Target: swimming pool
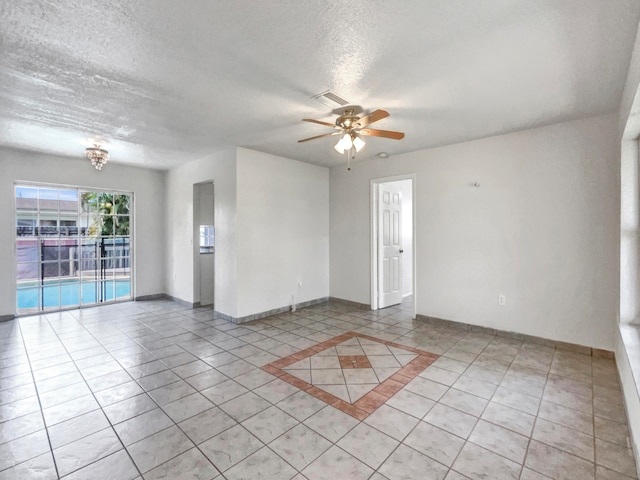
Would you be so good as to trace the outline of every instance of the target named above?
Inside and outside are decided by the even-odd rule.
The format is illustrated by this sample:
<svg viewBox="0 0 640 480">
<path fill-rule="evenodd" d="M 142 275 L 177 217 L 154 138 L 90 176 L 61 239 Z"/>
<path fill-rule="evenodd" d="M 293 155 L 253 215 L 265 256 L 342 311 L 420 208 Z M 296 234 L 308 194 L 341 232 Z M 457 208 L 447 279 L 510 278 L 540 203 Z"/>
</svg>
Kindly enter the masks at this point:
<svg viewBox="0 0 640 480">
<path fill-rule="evenodd" d="M 81 282 L 75 279 L 66 279 L 59 283 L 47 284 L 40 286 L 38 282 L 26 282 L 18 284 L 17 295 L 17 311 L 38 309 L 39 303 L 39 295 L 41 291 L 44 308 L 65 307 L 99 303 L 100 299 L 104 302 L 116 300 L 125 300 L 131 297 L 131 280 L 127 279 L 107 280 L 99 282 Z"/>
</svg>

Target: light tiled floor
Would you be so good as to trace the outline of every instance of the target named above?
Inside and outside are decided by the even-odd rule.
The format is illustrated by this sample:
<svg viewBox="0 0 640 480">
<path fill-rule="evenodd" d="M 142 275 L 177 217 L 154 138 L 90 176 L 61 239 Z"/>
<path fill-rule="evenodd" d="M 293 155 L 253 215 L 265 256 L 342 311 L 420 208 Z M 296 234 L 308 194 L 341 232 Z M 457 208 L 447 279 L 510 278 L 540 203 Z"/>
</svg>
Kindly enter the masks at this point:
<svg viewBox="0 0 640 480">
<path fill-rule="evenodd" d="M 215 479 L 389 479 L 524 479 L 624 480 L 635 477 L 635 465 L 628 446 L 626 420 L 614 362 L 542 345 L 413 321 L 402 306 L 375 312 L 361 311 L 339 304 L 325 304 L 240 326 L 213 317 L 211 310 L 191 310 L 169 300 L 129 303 L 24 318 L 0 324 L 0 479 Z M 345 385 L 349 403 L 365 388 L 349 388 L 344 371 L 315 352 L 309 358 L 307 387 L 293 386 L 261 368 L 349 332 L 359 334 L 340 346 L 345 356 L 368 356 L 376 381 L 365 384 L 377 389 L 385 374 L 411 360 L 398 350 L 381 348 L 389 342 L 440 356 L 435 361 L 360 420 L 308 392 L 319 374 L 317 385 Z M 378 339 L 368 353 L 366 337 Z"/>
</svg>

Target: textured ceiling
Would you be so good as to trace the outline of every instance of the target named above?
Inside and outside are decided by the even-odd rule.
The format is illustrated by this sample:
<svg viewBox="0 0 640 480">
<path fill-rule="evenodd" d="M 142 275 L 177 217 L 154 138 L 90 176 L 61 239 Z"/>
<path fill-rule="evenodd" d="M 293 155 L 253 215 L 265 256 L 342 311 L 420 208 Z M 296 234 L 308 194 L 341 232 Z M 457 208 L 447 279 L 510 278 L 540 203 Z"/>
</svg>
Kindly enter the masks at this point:
<svg viewBox="0 0 640 480">
<path fill-rule="evenodd" d="M 407 132 L 404 140 L 371 139 L 359 158 L 366 159 L 381 151 L 397 154 L 617 110 L 629 62 L 640 11 L 638 0 L 535 0 L 295 1 L 117 0 L 0 0 L 0 145 L 79 157 L 93 138 L 105 141 L 114 161 L 164 169 L 203 156 L 233 144 L 318 164 L 332 165 L 345 160 L 332 149 L 335 138 L 297 144 L 298 139 L 327 132 L 326 127 L 299 122 L 305 116 L 332 121 L 331 109 L 310 97 L 329 88 L 367 111 L 382 107 L 392 115 L 374 126 Z"/>
</svg>

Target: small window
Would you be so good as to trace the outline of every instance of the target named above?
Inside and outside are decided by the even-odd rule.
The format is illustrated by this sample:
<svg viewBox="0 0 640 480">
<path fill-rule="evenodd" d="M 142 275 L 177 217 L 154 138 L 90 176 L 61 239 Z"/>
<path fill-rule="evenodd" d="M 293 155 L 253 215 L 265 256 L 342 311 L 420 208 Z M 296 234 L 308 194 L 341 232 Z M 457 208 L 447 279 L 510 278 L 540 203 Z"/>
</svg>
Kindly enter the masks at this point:
<svg viewBox="0 0 640 480">
<path fill-rule="evenodd" d="M 201 225 L 200 228 L 199 239 L 200 253 L 214 253 L 215 240 L 214 239 L 214 226 L 210 225 Z"/>
<path fill-rule="evenodd" d="M 17 236 L 33 236 L 35 233 L 35 228 L 37 224 L 36 218 L 17 218 Z"/>
<path fill-rule="evenodd" d="M 36 226 L 36 220 L 33 218 L 18 218 L 17 221 L 17 226 L 20 227 L 32 227 Z"/>
</svg>

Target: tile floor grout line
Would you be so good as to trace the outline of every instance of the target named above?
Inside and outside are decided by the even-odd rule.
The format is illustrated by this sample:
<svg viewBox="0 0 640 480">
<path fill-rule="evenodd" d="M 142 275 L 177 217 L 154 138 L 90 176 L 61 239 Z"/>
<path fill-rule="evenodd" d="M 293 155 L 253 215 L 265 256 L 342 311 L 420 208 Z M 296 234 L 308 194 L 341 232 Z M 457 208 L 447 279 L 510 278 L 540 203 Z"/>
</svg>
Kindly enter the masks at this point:
<svg viewBox="0 0 640 480">
<path fill-rule="evenodd" d="M 394 437 L 376 427 L 366 422 L 366 419 L 361 421 L 360 423 L 364 423 L 368 426 L 387 436 L 400 443 L 396 446 L 393 450 L 385 459 L 385 461 L 381 463 L 378 469 L 373 469 L 377 472 L 378 470 L 398 448 L 403 445 L 425 456 L 439 464 L 451 470 L 451 468 L 439 461 L 419 451 L 410 445 L 403 442 L 413 433 L 413 431 L 422 423 L 426 423 L 435 427 L 441 430 L 446 431 L 440 428 L 425 421 L 424 419 L 429 413 L 433 407 L 431 407 L 424 415 L 422 418 L 418 418 L 418 421 L 415 426 L 411 428 L 407 434 L 399 441 Z M 411 417 L 416 418 L 409 414 L 390 405 L 387 405 L 391 408 Z M 451 434 L 457 437 L 463 439 L 455 434 Z M 435 401 L 434 406 L 439 403 Z"/>
<path fill-rule="evenodd" d="M 402 446 L 403 446 L 412 450 L 420 455 L 423 455 L 433 461 L 440 465 L 441 465 L 447 469 L 444 479 L 452 469 L 452 467 L 449 467 L 441 462 L 419 451 L 413 447 L 404 443 L 402 440 L 398 444 L 379 466 L 378 468 L 374 469 L 374 473 L 378 473 L 384 476 L 379 470 L 394 453 Z M 418 423 L 405 438 L 419 425 Z"/>
<path fill-rule="evenodd" d="M 168 419 L 174 424 L 167 427 L 166 428 L 153 433 L 143 438 L 138 440 L 130 445 L 128 446 L 134 445 L 134 444 L 146 439 L 156 434 L 169 429 L 173 427 L 174 426 L 178 428 L 183 435 L 192 443 L 193 447 L 192 447 L 188 449 L 184 452 L 179 453 L 176 455 L 166 460 L 160 464 L 155 466 L 151 469 L 149 471 L 150 471 L 167 463 L 181 455 L 182 455 L 193 448 L 196 448 L 214 467 L 220 474 L 222 474 L 221 470 L 217 467 L 215 465 L 202 451 L 199 447 L 184 431 L 172 418 L 167 415 Z M 108 417 L 103 410 L 103 413 L 107 419 L 108 422 L 110 423 L 111 427 L 118 438 L 123 447 L 123 448 L 127 453 L 128 456 L 131 460 L 134 466 L 140 475 L 141 479 L 143 476 L 143 474 L 138 467 L 136 463 L 131 456 L 127 446 L 124 443 L 120 437 L 115 427 L 111 422 L 111 421 Z M 160 404 L 159 404 L 149 395 L 147 390 L 141 385 L 136 381 L 138 380 L 132 377 L 132 380 L 136 382 L 144 391 L 144 394 L 148 396 L 156 405 L 156 408 L 160 409 L 166 416 L 166 413 Z M 122 423 L 131 419 L 142 415 L 149 412 L 143 412 L 119 423 Z M 212 402 L 212 404 L 215 408 L 219 408 L 220 407 Z M 173 371 L 169 366 L 167 369 L 162 371 L 166 371 L 170 370 Z M 101 404 L 98 401 L 98 405 L 102 408 Z M 102 346 L 102 343 L 96 338 L 96 339 Z M 197 392 L 200 393 L 199 389 Z M 138 377 L 141 378 L 145 378 L 143 377 Z M 143 473 L 148 473 L 148 471 L 146 472 Z M 122 368 L 126 371 L 126 369 Z M 159 373 L 161 372 L 157 372 L 155 373 Z M 176 383 L 178 382 L 174 382 L 172 383 Z M 159 387 L 157 388 L 161 388 L 163 387 Z M 143 348 L 145 348 L 144 345 Z M 184 381 L 186 380 L 181 380 Z M 131 398 L 133 397 L 128 397 Z M 195 416 L 198 414 L 194 415 Z M 234 427 L 229 427 L 232 428 Z"/>
<path fill-rule="evenodd" d="M 533 434 L 533 427 L 530 435 L 528 437 L 528 442 L 526 450 L 525 448 L 525 453 L 522 459 L 522 463 L 519 466 L 519 477 L 521 477 L 524 470 L 524 466 L 526 461 L 529 443 Z M 504 378 L 509 371 L 513 364 L 514 360 L 521 349 L 524 342 L 520 342 L 517 351 L 514 355 L 505 372 L 502 376 L 500 381 L 502 382 Z M 486 409 L 494 397 L 499 387 L 499 383 L 490 398 L 487 402 L 487 404 L 483 410 L 483 412 L 480 417 L 474 428 L 475 429 Z M 508 460 L 513 461 L 513 460 L 506 457 L 502 455 L 497 454 Z M 489 343 L 481 353 L 482 354 L 491 343 Z M 479 445 L 477 446 L 482 448 L 486 448 Z M 474 442 L 471 442 L 472 444 L 477 445 Z M 472 431 L 469 436 L 474 432 Z M 487 449 L 485 450 L 492 451 Z M 537 421 L 537 414 L 536 419 Z M 535 420 L 534 425 L 535 427 Z"/>
<path fill-rule="evenodd" d="M 31 364 L 29 353 L 24 337 L 24 333 L 20 322 L 18 320 L 17 324 L 25 350 L 25 353 L 33 383 L 35 389 L 43 425 L 50 451 L 46 453 L 50 453 L 54 466 L 55 472 L 57 477 L 60 478 L 59 472 L 56 460 L 54 455 L 51 441 L 45 417 L 44 416 L 44 410 L 42 406 L 37 384 L 35 378 Z M 12 468 L 24 462 L 21 462 L 8 468 Z M 25 460 L 28 461 L 38 456 Z"/>
<path fill-rule="evenodd" d="M 530 447 L 531 449 L 531 443 L 533 438 L 533 434 L 542 402 L 542 397 L 540 397 L 536 410 L 534 424 L 532 428 L 531 433 L 527 439 L 527 444 L 525 452 L 519 478 L 521 478 L 524 474 L 526 466 L 526 459 L 528 458 Z M 548 380 L 548 370 L 545 374 L 545 387 L 546 389 L 546 384 Z M 552 367 L 549 364 L 549 369 Z M 554 348 L 554 355 L 555 353 L 555 346 Z M 543 396 L 544 394 L 544 388 L 543 390 Z"/>
<path fill-rule="evenodd" d="M 118 440 L 123 449 L 126 453 L 134 467 L 138 472 L 141 477 L 142 473 L 135 462 L 134 462 L 132 457 L 114 426 L 114 424 L 106 413 L 101 403 L 99 402 L 95 392 L 93 390 L 89 384 L 87 379 L 84 375 L 71 354 L 64 342 L 60 337 L 58 333 L 51 323 L 48 318 L 46 320 L 61 344 L 71 359 L 76 369 L 81 376 L 85 384 L 91 393 L 92 396 L 98 406 L 98 408 L 102 413 L 110 426 L 100 431 L 106 430 L 107 428 L 111 428 L 111 429 Z M 98 343 L 102 347 L 106 350 L 108 355 L 116 362 L 121 366 L 124 371 L 128 373 L 127 371 L 120 363 L 94 334 L 81 324 L 82 328 L 84 328 Z M 65 476 L 73 473 L 88 467 L 101 460 L 109 457 L 118 452 L 114 452 L 111 454 L 93 461 L 71 472 L 68 472 Z M 68 445 L 81 439 L 94 434 L 92 433 L 67 444 Z M 81 414 L 64 421 L 67 421 L 81 416 L 85 414 Z M 55 457 L 53 454 L 53 447 L 50 451 L 55 460 Z M 154 402 L 153 398 L 149 397 Z"/>
<path fill-rule="evenodd" d="M 480 420 L 480 416 L 478 418 L 474 424 L 474 426 L 467 437 L 467 438 L 463 438 L 446 430 L 442 429 L 440 430 L 442 430 L 457 436 L 463 440 L 464 441 L 459 450 L 451 462 L 450 471 L 455 471 L 453 472 L 460 473 L 453 469 L 453 468 L 462 451 L 463 451 L 468 442 L 468 438 L 470 436 Z M 461 376 L 471 367 L 472 363 L 469 363 L 469 366 L 459 375 Z M 442 396 L 435 402 L 434 406 L 440 403 Z M 428 411 L 423 418 L 427 418 L 426 417 L 433 408 L 434 407 L 432 407 L 429 412 Z M 486 411 L 486 405 L 484 409 L 483 410 L 483 414 L 485 409 Z M 441 428 L 440 427 L 433 425 L 437 428 Z M 488 400 L 487 405 L 488 407 L 489 402 Z M 430 422 L 425 422 L 428 423 Z"/>
<path fill-rule="evenodd" d="M 334 442 L 330 439 L 326 437 L 320 432 L 318 432 L 311 427 L 304 423 L 311 418 L 316 414 L 328 407 L 333 408 L 338 411 L 345 414 L 331 405 L 327 405 L 302 421 L 300 423 L 304 425 L 312 430 L 323 438 L 330 442 L 332 445 L 336 445 L 341 439 L 363 422 L 354 418 L 358 422 L 354 426 L 350 428 L 341 436 Z"/>
<path fill-rule="evenodd" d="M 475 422 L 473 427 L 466 438 L 463 438 L 464 442 L 462 446 L 456 455 L 453 461 L 452 461 L 450 469 L 458 473 L 457 470 L 453 470 L 453 467 L 467 444 L 470 443 L 493 453 L 500 456 L 501 457 L 513 462 L 514 461 L 510 459 L 490 450 L 485 448 L 480 445 L 478 445 L 471 441 L 469 439 L 475 429 L 482 418 L 482 416 L 486 410 L 495 394 L 495 390 L 496 392 L 498 387 L 497 385 L 496 388 L 489 399 L 487 399 L 487 403 L 483 409 L 482 413 L 478 416 L 476 422 Z M 525 461 L 526 459 L 526 452 L 525 455 L 522 460 L 522 464 L 520 464 L 520 477 L 523 470 Z M 468 364 L 470 365 L 460 374 L 458 378 L 462 377 L 468 370 L 473 364 L 473 362 Z M 481 352 L 477 355 L 475 359 L 477 360 L 477 359 L 486 349 L 491 343 L 491 342 L 485 346 Z M 503 379 L 509 369 L 509 367 L 508 366 L 504 375 L 503 373 Z M 449 386 L 449 390 L 446 391 L 448 391 L 452 388 L 454 388 L 452 383 L 452 386 Z M 510 367 L 513 363 L 513 359 L 509 364 Z M 436 403 L 436 404 L 441 403 L 439 399 Z M 488 422 L 492 424 L 494 423 L 492 422 Z M 440 399 L 443 397 L 441 395 Z M 449 407 L 452 408 L 456 408 L 454 407 Z M 470 392 L 466 392 L 464 393 L 468 393 Z M 427 412 L 427 414 L 425 416 L 429 414 Z M 520 345 L 519 350 L 521 347 Z M 500 427 L 499 425 L 496 426 Z M 514 357 L 515 359 L 515 354 Z"/>
<path fill-rule="evenodd" d="M 187 450 L 176 455 L 153 467 L 150 471 L 163 465 L 167 463 L 181 455 L 182 455 L 193 448 L 197 449 L 203 456 L 205 458 L 211 463 L 218 472 L 222 475 L 222 471 L 218 468 L 200 448 L 199 444 L 196 443 L 182 428 L 179 423 L 174 421 L 165 411 L 160 404 L 159 404 L 149 395 L 151 399 L 157 406 L 170 420 L 174 424 L 170 426 L 157 432 L 155 432 L 143 438 L 138 440 L 130 445 L 131 446 L 156 434 L 173 427 L 174 426 L 178 428 L 183 435 L 191 442 L 193 446 Z M 205 412 L 214 408 L 218 408 L 225 413 L 227 413 L 220 409 L 219 405 L 218 405 L 213 402 L 211 402 L 213 406 Z M 196 414 L 181 421 L 185 421 L 198 415 L 204 412 L 199 412 L 201 413 Z M 233 427 L 233 426 L 226 429 L 211 437 L 212 438 L 221 433 L 228 430 Z M 128 451 L 128 447 L 123 444 L 124 448 Z M 196 391 L 202 395 L 201 391 L 196 389 Z M 142 415 L 148 412 L 144 412 L 136 416 Z M 145 394 L 148 395 L 148 391 L 145 390 Z M 208 440 L 208 439 L 200 443 L 201 444 Z M 236 421 L 237 425 L 240 424 Z M 148 471 L 147 471 L 143 473 L 148 473 Z M 143 476 L 142 472 L 140 476 Z M 128 419 L 124 421 L 131 420 Z M 145 388 L 141 386 L 144 389 Z M 139 377 L 142 378 L 144 377 Z M 186 380 L 181 380 L 184 381 Z M 173 382 L 176 383 L 178 382 Z M 161 388 L 163 387 L 158 387 Z M 180 397 L 183 398 L 185 397 Z M 136 417 L 131 417 L 134 418 Z M 137 464 L 136 467 L 137 469 Z"/>
<path fill-rule="evenodd" d="M 142 473 L 126 448 L 114 426 L 110 418 L 108 417 L 101 404 L 98 400 L 95 394 L 89 385 L 82 371 L 78 366 L 75 359 L 71 355 L 63 340 L 61 340 L 56 330 L 47 317 L 46 319 L 64 349 L 70 357 L 75 367 L 82 378 L 94 399 L 100 410 L 106 419 L 110 427 L 123 449 L 127 454 L 134 467 L 142 477 Z M 77 469 L 67 473 L 65 476 L 85 468 L 101 460 L 110 456 L 109 454 Z M 102 346 L 103 346 L 99 339 L 97 339 L 83 324 L 82 327 Z M 81 438 L 85 438 L 90 435 L 94 435 L 92 433 Z M 117 362 L 110 353 L 108 354 Z M 51 452 L 55 459 L 52 448 Z M 79 415 L 73 418 L 75 418 L 82 415 Z"/>
</svg>

